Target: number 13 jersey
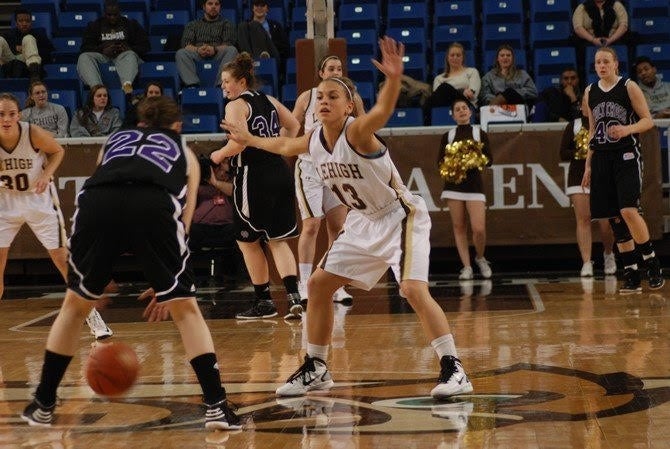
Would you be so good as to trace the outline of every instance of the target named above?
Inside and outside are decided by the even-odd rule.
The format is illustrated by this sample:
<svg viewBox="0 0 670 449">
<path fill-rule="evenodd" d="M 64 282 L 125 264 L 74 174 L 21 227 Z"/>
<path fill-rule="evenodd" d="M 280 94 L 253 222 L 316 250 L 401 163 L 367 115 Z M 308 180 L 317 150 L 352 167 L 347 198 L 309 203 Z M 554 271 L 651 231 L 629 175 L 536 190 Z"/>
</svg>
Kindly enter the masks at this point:
<svg viewBox="0 0 670 449">
<path fill-rule="evenodd" d="M 403 183 L 385 145 L 382 140 L 378 153 L 369 154 L 358 153 L 349 143 L 346 138 L 346 130 L 353 121 L 354 117 L 349 117 L 333 147 L 329 148 L 324 138 L 322 126 L 317 126 L 310 138 L 309 150 L 315 169 L 324 182 L 336 195 L 342 203 L 352 210 L 358 212 L 372 220 L 384 215 L 400 206 L 399 197 L 411 198 L 411 194 Z"/>
</svg>

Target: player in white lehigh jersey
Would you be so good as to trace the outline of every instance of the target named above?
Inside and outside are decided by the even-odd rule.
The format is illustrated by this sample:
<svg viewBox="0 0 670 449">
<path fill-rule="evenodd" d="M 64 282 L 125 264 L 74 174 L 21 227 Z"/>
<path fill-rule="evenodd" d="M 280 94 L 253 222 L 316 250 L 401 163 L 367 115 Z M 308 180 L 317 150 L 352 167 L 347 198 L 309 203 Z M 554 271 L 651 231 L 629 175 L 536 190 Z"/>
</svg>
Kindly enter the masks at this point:
<svg viewBox="0 0 670 449">
<path fill-rule="evenodd" d="M 304 363 L 276 392 L 279 396 L 298 396 L 313 390 L 326 390 L 335 385 L 326 365 L 333 326 L 332 294 L 340 287 L 347 284 L 370 290 L 390 266 L 400 284 L 401 292 L 416 312 L 428 337 L 440 360 L 441 370 L 437 385 L 430 394 L 437 399 L 470 392 L 473 388 L 458 358 L 454 341 L 446 316 L 430 294 L 428 287 L 430 217 L 423 199 L 410 193 L 401 180 L 384 143 L 375 133 L 385 125 L 392 113 L 399 95 L 403 70 L 404 46 L 387 36 L 380 40 L 381 61 L 372 61 L 386 77 L 386 82 L 380 92 L 376 103 L 367 114 L 354 118 L 350 117 L 353 107 L 353 83 L 345 78 L 333 77 L 322 81 L 317 88 L 317 116 L 321 124 L 310 133 L 296 138 L 279 137 L 263 138 L 252 136 L 244 123 L 223 122 L 233 141 L 287 156 L 309 151 L 319 175 L 349 209 L 342 233 L 335 240 L 308 281 L 307 330 L 307 352 Z"/>
</svg>

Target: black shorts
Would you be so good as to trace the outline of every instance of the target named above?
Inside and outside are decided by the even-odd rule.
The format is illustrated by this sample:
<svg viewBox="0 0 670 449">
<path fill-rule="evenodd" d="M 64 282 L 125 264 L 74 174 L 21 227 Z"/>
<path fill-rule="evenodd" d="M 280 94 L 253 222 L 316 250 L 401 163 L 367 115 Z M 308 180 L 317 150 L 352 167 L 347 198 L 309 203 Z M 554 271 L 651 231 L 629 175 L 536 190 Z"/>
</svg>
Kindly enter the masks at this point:
<svg viewBox="0 0 670 449">
<path fill-rule="evenodd" d="M 101 296 L 105 287 L 111 279 L 114 266 L 120 255 L 129 252 L 136 256 L 146 278 L 155 291 L 158 301 L 195 296 L 194 276 L 189 261 L 189 254 L 184 227 L 180 219 L 182 206 L 176 198 L 160 187 L 147 185 L 126 185 L 98 186 L 81 191 L 77 198 L 77 209 L 74 214 L 72 232 L 69 242 L 70 257 L 69 262 L 68 287 L 86 299 L 96 299 Z"/>
<path fill-rule="evenodd" d="M 640 153 L 632 149 L 626 152 L 612 151 L 595 151 L 592 156 L 591 165 L 590 203 L 592 219 L 610 218 L 620 216 L 620 209 L 632 207 L 640 208 L 642 166 Z"/>
<path fill-rule="evenodd" d="M 234 181 L 234 214 L 235 236 L 236 240 L 244 242 L 253 242 L 259 240 L 278 240 L 296 237 L 298 233 L 294 183 L 292 174 L 285 163 L 282 162 L 274 165 L 244 166 L 237 169 Z"/>
</svg>

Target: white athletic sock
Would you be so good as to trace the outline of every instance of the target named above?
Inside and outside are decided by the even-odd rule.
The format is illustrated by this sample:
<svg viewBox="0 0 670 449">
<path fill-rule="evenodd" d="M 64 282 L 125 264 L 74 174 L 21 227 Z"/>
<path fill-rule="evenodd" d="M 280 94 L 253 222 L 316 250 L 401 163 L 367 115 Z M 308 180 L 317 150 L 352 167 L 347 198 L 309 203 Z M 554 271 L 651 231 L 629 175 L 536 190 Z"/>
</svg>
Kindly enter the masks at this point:
<svg viewBox="0 0 670 449">
<path fill-rule="evenodd" d="M 311 275 L 313 268 L 313 264 L 307 263 L 299 263 L 299 279 L 302 283 L 306 283 L 309 278 Z"/>
<path fill-rule="evenodd" d="M 328 356 L 328 349 L 329 349 L 328 345 L 323 346 L 319 345 L 312 344 L 308 342 L 307 345 L 307 354 L 311 357 L 315 357 L 320 359 L 325 362 Z"/>
<path fill-rule="evenodd" d="M 450 355 L 456 357 L 458 357 L 453 336 L 452 334 L 446 334 L 431 341 L 431 345 L 434 349 L 440 359 L 446 355 Z"/>
</svg>

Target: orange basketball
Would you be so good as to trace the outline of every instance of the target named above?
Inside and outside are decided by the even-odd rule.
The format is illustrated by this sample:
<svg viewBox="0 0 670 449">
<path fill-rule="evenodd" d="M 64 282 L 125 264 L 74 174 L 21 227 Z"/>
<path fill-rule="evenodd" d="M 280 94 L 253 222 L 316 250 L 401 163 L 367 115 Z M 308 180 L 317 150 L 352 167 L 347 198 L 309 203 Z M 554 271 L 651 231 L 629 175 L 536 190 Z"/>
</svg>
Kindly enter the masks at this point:
<svg viewBox="0 0 670 449">
<path fill-rule="evenodd" d="M 91 351 L 89 356 L 86 368 L 86 375 L 89 386 L 98 394 L 109 397 L 119 396 L 125 393 L 135 382 L 137 378 L 139 370 L 139 361 L 133 349 L 128 345 L 122 342 L 116 341 L 114 342 L 97 344 Z"/>
</svg>

